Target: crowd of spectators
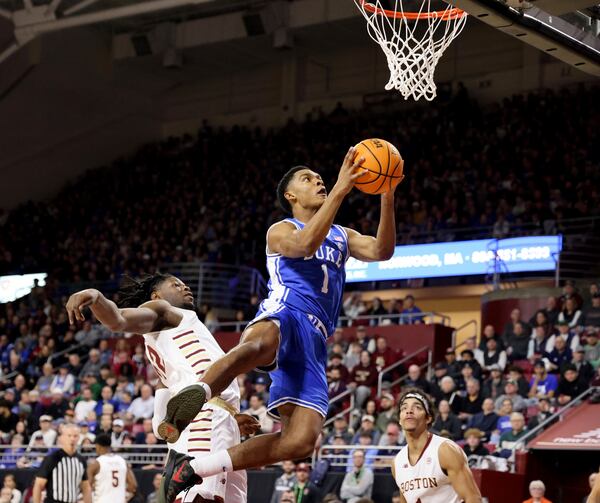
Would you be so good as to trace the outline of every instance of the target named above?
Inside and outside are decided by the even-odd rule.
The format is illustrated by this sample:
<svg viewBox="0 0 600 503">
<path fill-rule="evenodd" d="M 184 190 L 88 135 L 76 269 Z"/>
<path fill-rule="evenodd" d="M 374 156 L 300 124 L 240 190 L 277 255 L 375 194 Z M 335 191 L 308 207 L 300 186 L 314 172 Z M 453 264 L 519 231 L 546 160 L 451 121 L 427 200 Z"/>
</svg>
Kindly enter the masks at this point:
<svg viewBox="0 0 600 503">
<path fill-rule="evenodd" d="M 284 128 L 268 130 L 240 127 L 224 130 L 205 125 L 197 133 L 144 146 L 132 156 L 115 161 L 111 166 L 90 170 L 48 202 L 28 202 L 10 212 L 0 213 L 0 274 L 45 271 L 58 280 L 70 282 L 112 280 L 126 273 L 152 272 L 162 262 L 203 260 L 263 267 L 265 230 L 281 215 L 275 201 L 275 185 L 283 173 L 292 166 L 304 163 L 320 171 L 329 185 L 335 179 L 345 151 L 363 137 L 382 135 L 401 149 L 405 162 L 407 179 L 399 186 L 396 207 L 398 243 L 453 240 L 465 237 L 460 229 L 482 229 L 499 237 L 518 233 L 539 234 L 560 231 L 563 219 L 597 215 L 600 209 L 598 134 L 593 111 L 598 88 L 579 88 L 572 90 L 547 90 L 513 97 L 483 108 L 465 96 L 459 107 L 435 102 L 413 111 L 378 113 L 371 109 L 345 110 L 341 105 L 328 115 L 316 110 L 301 123 L 290 121 Z M 354 190 L 339 212 L 339 222 L 366 233 L 376 232 L 378 200 Z M 561 128 L 555 128 L 555 117 L 561 117 Z"/>
<path fill-rule="evenodd" d="M 376 395 L 379 372 L 403 358 L 403 354 L 391 348 L 385 336 L 368 336 L 369 321 L 356 317 L 351 327 L 337 328 L 328 344 L 328 377 L 332 425 L 323 432 L 321 455 L 327 466 L 288 465 L 288 488 L 312 491 L 327 470 L 346 473 L 340 496 L 347 501 L 370 495 L 373 472 L 387 469 L 387 458 L 406 442 L 398 422 L 398 395 L 404 387 L 417 387 L 434 397 L 438 411 L 432 430 L 460 443 L 474 464 L 491 455 L 499 461 L 509 459 L 518 440 L 592 385 L 600 385 L 600 345 L 597 340 L 600 328 L 600 293 L 593 283 L 583 299 L 571 282 L 566 284 L 561 298 L 549 298 L 546 306 L 526 320 L 518 309 L 513 310 L 504 327 L 484 326 L 479 342 L 469 338 L 460 349 L 448 348 L 443 361 L 437 362 L 429 374 L 411 360 L 382 374 L 382 394 Z M 96 434 L 109 433 L 114 449 L 132 446 L 137 455 L 151 454 L 153 446 L 161 443 L 152 433 L 153 387 L 157 380 L 139 341 L 115 336 L 93 320 L 70 326 L 61 307 L 48 298 L 48 289 L 36 287 L 28 297 L 1 307 L 0 326 L 0 361 L 3 373 L 12 377 L 3 381 L 0 402 L 0 439 L 6 447 L 0 459 L 0 469 L 38 467 L 48 449 L 54 447 L 62 424 L 78 424 L 81 428 L 81 449 L 91 449 Z M 266 413 L 269 391 L 268 375 L 253 372 L 239 377 L 243 410 L 259 419 L 262 434 L 279 429 Z M 419 314 L 411 296 L 409 301 L 373 302 L 371 309 L 391 323 L 421 323 L 419 318 L 406 319 L 401 304 L 408 305 L 410 314 Z M 149 456 L 144 468 L 158 468 L 159 458 Z M 340 414 L 353 396 L 353 408 L 349 414 Z M 336 396 L 348 391 L 344 400 L 335 400 Z M 343 332 L 352 331 L 351 339 Z"/>
</svg>

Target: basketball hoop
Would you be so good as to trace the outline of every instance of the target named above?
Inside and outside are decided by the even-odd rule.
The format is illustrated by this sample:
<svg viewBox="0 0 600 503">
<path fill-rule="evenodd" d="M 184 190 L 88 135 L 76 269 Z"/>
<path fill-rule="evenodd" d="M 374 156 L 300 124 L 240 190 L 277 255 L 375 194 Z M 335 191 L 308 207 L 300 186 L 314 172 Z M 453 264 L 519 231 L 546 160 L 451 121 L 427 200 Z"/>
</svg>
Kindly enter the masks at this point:
<svg viewBox="0 0 600 503">
<path fill-rule="evenodd" d="M 391 76 L 385 87 L 386 90 L 397 89 L 405 99 L 411 98 L 418 100 L 422 97 L 431 102 L 436 96 L 436 86 L 434 80 L 434 74 L 438 61 L 452 41 L 460 34 L 466 23 L 467 13 L 449 4 L 442 10 L 431 10 L 431 0 L 418 0 L 419 10 L 410 12 L 405 11 L 402 0 L 393 0 L 394 9 L 383 9 L 380 0 L 369 2 L 365 0 L 353 0 L 367 21 L 367 30 L 370 37 L 380 45 L 386 57 Z"/>
</svg>

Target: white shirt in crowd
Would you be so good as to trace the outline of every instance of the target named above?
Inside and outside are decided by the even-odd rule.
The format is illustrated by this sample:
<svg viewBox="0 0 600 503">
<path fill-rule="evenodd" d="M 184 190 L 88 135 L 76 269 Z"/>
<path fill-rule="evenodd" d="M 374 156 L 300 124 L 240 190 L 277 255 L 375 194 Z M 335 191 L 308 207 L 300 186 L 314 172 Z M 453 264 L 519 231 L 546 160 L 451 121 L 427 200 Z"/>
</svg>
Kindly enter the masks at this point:
<svg viewBox="0 0 600 503">
<path fill-rule="evenodd" d="M 75 418 L 77 422 L 85 421 L 89 413 L 95 409 L 97 402 L 94 400 L 84 401 L 86 400 L 80 400 L 76 405 L 74 411 Z"/>
<path fill-rule="evenodd" d="M 144 400 L 142 397 L 139 397 L 132 401 L 132 402 L 127 411 L 132 414 L 136 420 L 140 418 L 152 418 L 154 411 L 154 396 L 150 396 L 149 398 Z"/>
<path fill-rule="evenodd" d="M 57 431 L 53 429 L 49 429 L 45 432 L 42 432 L 42 430 L 38 430 L 34 432 L 31 438 L 29 445 L 31 447 L 33 447 L 36 438 L 41 434 L 44 440 L 45 447 L 54 447 L 57 435 Z"/>
</svg>

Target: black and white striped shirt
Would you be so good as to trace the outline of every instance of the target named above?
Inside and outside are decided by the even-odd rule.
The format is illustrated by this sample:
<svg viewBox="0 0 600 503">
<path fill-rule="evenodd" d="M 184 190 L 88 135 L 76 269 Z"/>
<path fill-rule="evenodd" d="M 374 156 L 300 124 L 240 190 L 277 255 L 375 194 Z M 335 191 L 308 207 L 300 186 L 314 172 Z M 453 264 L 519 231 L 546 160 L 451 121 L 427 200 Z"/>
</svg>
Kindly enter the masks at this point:
<svg viewBox="0 0 600 503">
<path fill-rule="evenodd" d="M 80 486 L 82 481 L 87 480 L 87 467 L 85 459 L 77 454 L 70 456 L 62 448 L 46 456 L 36 476 L 47 480 L 46 489 L 47 494 L 45 503 L 77 503 L 80 492 Z"/>
</svg>

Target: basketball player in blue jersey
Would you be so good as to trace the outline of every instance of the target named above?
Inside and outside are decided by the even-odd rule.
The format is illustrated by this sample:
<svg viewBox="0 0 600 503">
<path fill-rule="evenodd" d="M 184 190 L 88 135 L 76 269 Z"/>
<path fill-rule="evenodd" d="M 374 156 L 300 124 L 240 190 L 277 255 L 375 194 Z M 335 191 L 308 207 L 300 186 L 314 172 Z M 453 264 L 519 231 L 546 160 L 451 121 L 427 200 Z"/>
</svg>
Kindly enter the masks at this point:
<svg viewBox="0 0 600 503">
<path fill-rule="evenodd" d="M 319 174 L 304 166 L 295 167 L 284 175 L 277 188 L 277 195 L 282 208 L 292 216 L 273 225 L 267 232 L 267 261 L 270 278 L 268 298 L 261 304 L 257 315 L 243 333 L 240 344 L 210 366 L 199 383 L 190 386 L 171 398 L 160 430 L 169 442 L 174 442 L 207 401 L 220 393 L 236 377 L 257 367 L 270 371 L 272 381 L 268 411 L 282 421 L 282 432 L 257 436 L 229 449 L 212 453 L 199 460 L 171 450 L 167 460 L 159 502 L 173 502 L 177 494 L 196 483 L 197 477 L 208 477 L 219 473 L 264 466 L 285 460 L 306 458 L 311 455 L 328 410 L 326 370 L 327 353 L 326 340 L 334 331 L 341 305 L 345 279 L 345 262 L 351 256 L 363 261 L 378 261 L 390 259 L 395 249 L 394 189 L 381 195 L 381 214 L 376 238 L 332 224 L 344 199 L 364 171 L 361 166 L 365 158 L 356 158 L 355 148 L 350 148 L 341 167 L 336 184 L 329 195 Z"/>
</svg>

